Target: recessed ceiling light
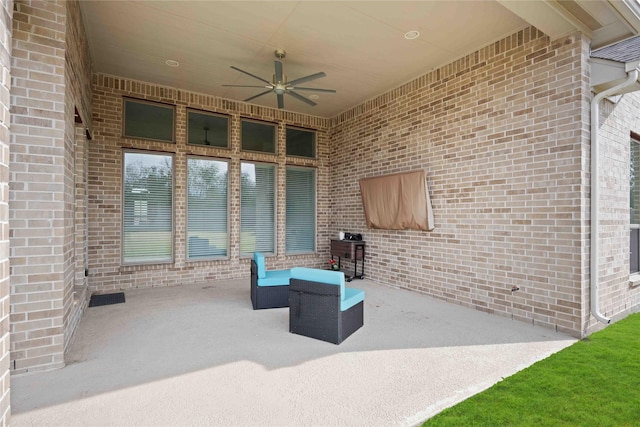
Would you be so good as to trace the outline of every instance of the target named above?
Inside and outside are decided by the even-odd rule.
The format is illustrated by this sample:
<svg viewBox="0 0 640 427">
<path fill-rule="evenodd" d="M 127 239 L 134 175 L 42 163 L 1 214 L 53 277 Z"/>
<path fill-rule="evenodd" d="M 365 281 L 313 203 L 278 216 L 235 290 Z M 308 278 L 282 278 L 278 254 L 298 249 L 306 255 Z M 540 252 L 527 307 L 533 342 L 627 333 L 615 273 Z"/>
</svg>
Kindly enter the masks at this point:
<svg viewBox="0 0 640 427">
<path fill-rule="evenodd" d="M 311 95 L 309 95 L 308 98 L 314 100 L 315 100 L 319 99 L 319 95 L 313 94 Z"/>
<path fill-rule="evenodd" d="M 170 67 L 177 67 L 179 66 L 179 62 L 174 60 L 169 59 L 165 61 L 166 65 Z"/>
<path fill-rule="evenodd" d="M 420 34 L 419 31 L 415 30 L 411 30 L 413 31 L 409 31 L 404 34 L 404 38 L 408 40 L 412 40 L 418 38 Z"/>
</svg>

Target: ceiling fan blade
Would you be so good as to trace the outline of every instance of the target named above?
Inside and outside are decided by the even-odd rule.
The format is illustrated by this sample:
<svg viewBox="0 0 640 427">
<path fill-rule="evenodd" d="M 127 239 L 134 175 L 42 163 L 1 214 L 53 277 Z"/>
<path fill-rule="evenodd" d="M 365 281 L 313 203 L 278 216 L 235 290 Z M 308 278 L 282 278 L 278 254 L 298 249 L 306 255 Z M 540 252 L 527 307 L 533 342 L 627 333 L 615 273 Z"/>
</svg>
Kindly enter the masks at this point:
<svg viewBox="0 0 640 427">
<path fill-rule="evenodd" d="M 319 72 L 308 76 L 297 79 L 294 80 L 287 83 L 288 86 L 293 86 L 298 83 L 301 83 L 306 82 L 320 78 L 324 77 L 327 75 L 323 72 Z"/>
<path fill-rule="evenodd" d="M 275 62 L 274 60 L 275 69 L 275 73 L 276 83 L 284 82 L 283 81 L 283 75 L 282 62 L 276 60 Z"/>
<path fill-rule="evenodd" d="M 222 85 L 220 86 L 227 87 L 234 87 L 253 88 L 268 88 L 272 89 L 272 87 L 271 85 L 267 86 L 263 85 Z"/>
<path fill-rule="evenodd" d="M 283 109 L 284 107 L 284 98 L 283 94 L 277 94 L 277 98 L 278 106 L 279 109 Z"/>
<path fill-rule="evenodd" d="M 247 102 L 264 95 L 272 92 L 272 90 L 268 90 L 264 92 L 263 92 L 251 97 L 244 100 L 244 102 Z"/>
<path fill-rule="evenodd" d="M 272 83 L 262 78 L 243 70 L 233 66 L 230 67 L 235 70 L 243 73 L 261 81 L 269 85 Z"/>
<path fill-rule="evenodd" d="M 295 86 L 297 87 L 288 87 L 288 89 L 293 90 L 316 91 L 315 92 L 335 93 L 336 93 L 336 90 L 328 89 L 317 88 L 305 87 L 301 87 Z"/>
<path fill-rule="evenodd" d="M 286 93 L 301 101 L 306 103 L 309 105 L 313 106 L 317 105 L 316 103 L 296 93 L 292 91 L 291 91 L 286 92 Z"/>
</svg>

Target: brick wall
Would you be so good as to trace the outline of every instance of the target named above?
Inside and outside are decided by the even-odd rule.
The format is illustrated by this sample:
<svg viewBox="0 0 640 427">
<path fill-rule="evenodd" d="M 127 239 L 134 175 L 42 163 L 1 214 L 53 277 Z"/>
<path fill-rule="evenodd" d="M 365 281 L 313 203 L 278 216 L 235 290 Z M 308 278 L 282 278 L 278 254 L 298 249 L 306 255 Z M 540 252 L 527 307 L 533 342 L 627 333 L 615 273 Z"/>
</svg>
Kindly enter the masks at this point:
<svg viewBox="0 0 640 427">
<path fill-rule="evenodd" d="M 104 292 L 127 288 L 177 285 L 231 278 L 247 278 L 247 299 L 249 299 L 249 259 L 241 258 L 239 245 L 240 237 L 240 160 L 267 162 L 277 164 L 277 229 L 276 256 L 267 258 L 267 269 L 288 268 L 296 265 L 321 266 L 327 259 L 329 240 L 329 176 L 328 159 L 329 149 L 326 119 L 267 108 L 170 88 L 104 75 L 95 75 L 94 80 L 93 116 L 94 138 L 89 147 L 89 279 L 90 290 Z M 148 150 L 174 154 L 175 189 L 174 194 L 174 262 L 170 264 L 127 266 L 121 265 L 122 170 L 122 153 L 125 148 Z M 186 156 L 191 154 L 229 159 L 229 258 L 225 260 L 205 261 L 186 261 Z M 286 214 L 285 169 L 287 165 L 311 166 L 317 168 L 317 234 L 318 254 L 285 256 L 285 218 Z M 122 126 L 123 96 L 161 102 L 176 105 L 176 143 L 172 144 L 121 137 Z M 186 145 L 186 108 L 191 108 L 230 115 L 230 149 Z M 240 148 L 240 118 L 258 119 L 278 124 L 277 143 L 277 155 L 242 152 Z M 311 160 L 285 156 L 285 124 L 317 130 L 317 159 Z"/>
<path fill-rule="evenodd" d="M 600 105 L 600 125 L 599 132 L 600 156 L 600 199 L 601 207 L 599 268 L 601 272 L 600 276 L 599 293 L 600 309 L 603 315 L 617 319 L 633 311 L 637 311 L 640 306 L 640 287 L 631 286 L 629 280 L 629 193 L 629 164 L 631 132 L 640 133 L 640 92 L 625 94 L 616 104 L 608 100 L 603 100 Z M 589 332 L 602 327 L 592 321 L 589 325 Z"/>
<path fill-rule="evenodd" d="M 583 80 L 585 42 L 579 35 L 552 42 L 535 28 L 528 28 L 341 114 L 331 121 L 331 195 L 332 235 L 341 230 L 362 233 L 367 243 L 367 276 L 373 280 L 426 293 L 437 298 L 494 313 L 580 335 L 585 315 L 583 300 L 586 272 L 584 268 L 588 233 L 586 211 L 589 202 L 583 191 L 589 165 L 582 160 L 589 147 L 583 122 L 588 123 L 588 87 Z M 358 186 L 360 178 L 416 169 L 426 169 L 436 224 L 434 232 L 366 230 Z"/>
<path fill-rule="evenodd" d="M 10 104 L 11 71 L 12 27 L 13 2 L 9 0 L 1 0 L 0 5 L 2 12 L 0 16 L 0 170 L 0 325 L 0 426 L 6 426 L 10 425 L 10 332 L 10 323 L 9 237 L 9 167 L 10 157 L 9 152 L 10 136 L 9 132 L 10 118 Z"/>
</svg>

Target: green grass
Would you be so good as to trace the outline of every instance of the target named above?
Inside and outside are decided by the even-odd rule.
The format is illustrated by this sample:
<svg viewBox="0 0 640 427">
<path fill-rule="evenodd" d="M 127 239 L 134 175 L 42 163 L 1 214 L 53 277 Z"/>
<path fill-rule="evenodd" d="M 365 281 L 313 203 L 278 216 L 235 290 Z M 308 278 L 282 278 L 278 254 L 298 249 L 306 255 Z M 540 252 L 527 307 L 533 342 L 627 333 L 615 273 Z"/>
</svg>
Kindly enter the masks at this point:
<svg viewBox="0 0 640 427">
<path fill-rule="evenodd" d="M 618 322 L 500 382 L 487 390 L 472 397 L 426 421 L 422 426 L 555 426 L 640 426 L 640 312 Z"/>
</svg>

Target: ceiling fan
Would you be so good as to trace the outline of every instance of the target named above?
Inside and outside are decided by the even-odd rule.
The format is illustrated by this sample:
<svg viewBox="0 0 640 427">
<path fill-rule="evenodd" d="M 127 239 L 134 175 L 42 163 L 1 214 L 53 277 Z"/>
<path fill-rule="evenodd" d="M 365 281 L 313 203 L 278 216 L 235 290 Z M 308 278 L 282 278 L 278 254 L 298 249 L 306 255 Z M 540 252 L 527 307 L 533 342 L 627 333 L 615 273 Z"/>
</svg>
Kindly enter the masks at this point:
<svg viewBox="0 0 640 427">
<path fill-rule="evenodd" d="M 324 72 L 320 72 L 296 79 L 288 82 L 286 77 L 283 73 L 283 68 L 281 60 L 285 57 L 286 53 L 283 49 L 279 49 L 275 51 L 275 55 L 278 59 L 274 61 L 275 69 L 275 73 L 271 82 L 234 66 L 230 67 L 265 83 L 264 85 L 221 85 L 227 87 L 262 88 L 266 88 L 267 90 L 244 100 L 245 103 L 259 97 L 274 92 L 277 96 L 278 109 L 284 108 L 284 95 L 287 94 L 311 106 L 318 104 L 294 91 L 308 91 L 330 93 L 335 93 L 336 90 L 296 86 L 299 84 L 327 76 Z"/>
</svg>

